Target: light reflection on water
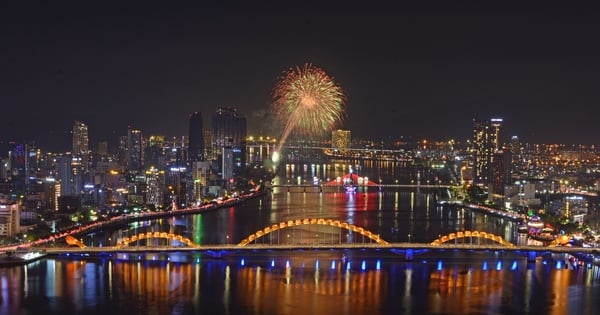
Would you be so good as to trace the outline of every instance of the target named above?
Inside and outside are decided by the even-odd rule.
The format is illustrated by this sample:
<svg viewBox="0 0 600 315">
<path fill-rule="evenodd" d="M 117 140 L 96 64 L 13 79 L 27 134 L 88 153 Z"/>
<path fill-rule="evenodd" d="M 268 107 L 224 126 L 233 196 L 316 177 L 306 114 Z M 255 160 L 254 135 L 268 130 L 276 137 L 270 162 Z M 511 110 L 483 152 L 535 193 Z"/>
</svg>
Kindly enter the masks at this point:
<svg viewBox="0 0 600 315">
<path fill-rule="evenodd" d="M 173 253 L 156 260 L 140 260 L 80 259 L 52 257 L 24 266 L 0 269 L 2 289 L 0 314 L 38 313 L 44 310 L 44 314 L 76 314 L 109 312 L 113 314 L 371 314 L 413 313 L 434 314 L 532 312 L 564 314 L 574 312 L 584 314 L 599 310 L 595 299 L 599 293 L 599 271 L 597 266 L 584 265 L 576 269 L 569 269 L 558 263 L 564 259 L 559 255 L 540 257 L 533 263 L 528 263 L 525 256 L 507 252 L 432 252 L 416 254 L 414 261 L 407 262 L 397 255 L 383 251 L 343 251 L 347 261 L 343 260 L 341 251 L 258 251 L 245 255 L 235 254 L 219 259 L 208 258 L 201 254 Z"/>
</svg>

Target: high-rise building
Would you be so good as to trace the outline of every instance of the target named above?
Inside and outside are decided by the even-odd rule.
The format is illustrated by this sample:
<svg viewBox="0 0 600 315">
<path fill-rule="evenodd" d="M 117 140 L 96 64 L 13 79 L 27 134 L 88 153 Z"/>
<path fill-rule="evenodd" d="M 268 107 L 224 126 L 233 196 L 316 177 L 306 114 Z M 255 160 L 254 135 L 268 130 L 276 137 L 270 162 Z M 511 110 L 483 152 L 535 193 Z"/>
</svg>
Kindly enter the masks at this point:
<svg viewBox="0 0 600 315">
<path fill-rule="evenodd" d="M 233 178 L 234 173 L 233 162 L 234 156 L 233 151 L 234 150 L 230 147 L 227 146 L 222 149 L 222 172 L 221 179 L 226 180 L 226 181 Z"/>
<path fill-rule="evenodd" d="M 55 167 L 56 169 L 56 178 L 60 183 L 60 196 L 79 196 L 83 188 L 83 184 L 84 180 L 83 175 L 83 171 L 80 158 L 67 155 L 56 157 Z"/>
<path fill-rule="evenodd" d="M 143 164 L 143 151 L 142 134 L 140 130 L 132 129 L 128 129 L 126 150 L 125 153 L 125 164 L 127 169 L 131 171 L 137 172 L 141 172 Z"/>
<path fill-rule="evenodd" d="M 144 160 L 145 169 L 147 170 L 153 167 L 162 170 L 166 169 L 166 159 L 164 151 L 166 143 L 165 141 L 165 137 L 161 135 L 152 135 L 148 138 L 147 145 L 145 149 Z"/>
<path fill-rule="evenodd" d="M 164 171 L 151 167 L 146 172 L 146 204 L 152 204 L 157 209 L 163 205 L 163 196 L 164 198 L 163 190 L 165 190 L 165 184 Z"/>
<path fill-rule="evenodd" d="M 10 164 L 9 177 L 12 187 L 13 193 L 20 194 L 28 194 L 29 176 L 30 169 L 29 156 L 29 151 L 28 144 L 21 143 L 17 143 L 9 152 Z"/>
<path fill-rule="evenodd" d="M 117 150 L 117 158 L 118 162 L 121 167 L 125 167 L 126 163 L 127 147 L 127 135 L 121 136 L 120 135 L 118 139 Z"/>
<path fill-rule="evenodd" d="M 347 130 L 338 130 L 340 129 L 332 131 L 332 136 L 331 145 L 332 149 L 336 149 L 342 151 L 346 151 L 344 150 L 350 148 L 351 135 L 351 131 Z"/>
<path fill-rule="evenodd" d="M 197 161 L 192 163 L 192 175 L 191 173 L 193 183 L 192 184 L 192 200 L 196 202 L 202 201 L 204 194 L 205 189 L 208 188 L 208 183 L 210 172 L 210 168 L 211 166 L 209 161 Z"/>
<path fill-rule="evenodd" d="M 502 145 L 500 137 L 500 132 L 502 127 L 503 119 L 501 118 L 491 118 L 490 121 L 490 130 L 489 128 L 490 133 L 489 138 L 491 148 L 492 146 L 493 152 L 494 152 L 500 149 Z"/>
<path fill-rule="evenodd" d="M 233 171 L 234 175 L 241 173 L 245 166 L 246 152 L 246 118 L 238 112 L 237 108 L 231 107 L 226 107 L 220 108 L 212 115 L 212 130 L 213 140 L 215 144 L 215 148 L 219 153 L 217 154 L 223 154 L 223 148 L 231 148 L 233 155 Z M 225 166 L 222 166 L 222 172 Z"/>
<path fill-rule="evenodd" d="M 512 136 L 510 142 L 510 150 L 513 160 L 519 155 L 520 151 L 520 141 L 518 137 L 519 136 L 514 135 L 516 136 Z"/>
<path fill-rule="evenodd" d="M 215 158 L 214 153 L 214 149 L 212 131 L 211 129 L 204 129 L 204 133 L 205 157 L 206 160 L 214 160 Z"/>
<path fill-rule="evenodd" d="M 88 154 L 89 150 L 88 130 L 88 126 L 84 123 L 79 121 L 75 121 L 73 126 L 72 133 L 72 154 L 75 156 L 83 156 Z"/>
<path fill-rule="evenodd" d="M 488 121 L 473 120 L 473 139 L 472 144 L 473 168 L 474 174 L 473 179 L 475 183 L 482 184 L 489 184 L 492 175 L 491 172 L 492 171 L 491 166 L 493 154 L 497 151 L 500 145 L 500 134 L 502 123 L 502 119 L 498 118 L 493 118 Z"/>
<path fill-rule="evenodd" d="M 103 157 L 107 157 L 108 155 L 108 141 L 99 141 L 98 143 L 97 152 L 98 156 Z"/>
<path fill-rule="evenodd" d="M 189 121 L 188 148 L 188 154 L 190 165 L 196 161 L 205 161 L 205 149 L 204 136 L 203 123 L 202 116 L 200 112 L 194 112 L 190 117 Z"/>
<path fill-rule="evenodd" d="M 492 160 L 492 176 L 490 186 L 490 191 L 491 195 L 494 195 L 499 197 L 503 197 L 505 193 L 505 187 L 511 184 L 511 156 L 510 151 L 506 148 L 497 150 L 493 155 Z"/>
</svg>

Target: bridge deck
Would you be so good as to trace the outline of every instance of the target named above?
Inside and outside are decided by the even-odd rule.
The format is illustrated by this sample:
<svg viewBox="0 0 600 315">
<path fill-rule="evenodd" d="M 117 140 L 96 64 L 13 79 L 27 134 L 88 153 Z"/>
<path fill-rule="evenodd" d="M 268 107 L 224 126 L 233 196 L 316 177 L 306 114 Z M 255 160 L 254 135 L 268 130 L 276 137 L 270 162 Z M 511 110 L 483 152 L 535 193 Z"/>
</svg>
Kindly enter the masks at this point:
<svg viewBox="0 0 600 315">
<path fill-rule="evenodd" d="M 491 244 L 447 244 L 435 245 L 420 243 L 395 243 L 385 244 L 367 243 L 363 244 L 355 243 L 346 243 L 348 244 L 304 245 L 282 244 L 278 245 L 260 244 L 253 244 L 244 246 L 240 246 L 235 244 L 217 245 L 204 245 L 192 247 L 184 246 L 131 246 L 119 248 L 109 247 L 88 247 L 84 248 L 66 247 L 36 247 L 37 249 L 44 250 L 49 254 L 84 253 L 145 252 L 198 252 L 221 251 L 236 251 L 240 252 L 262 250 L 297 250 L 366 249 L 395 250 L 454 250 L 477 251 L 502 251 L 525 252 L 544 252 L 578 254 L 587 254 L 600 255 L 600 248 L 570 247 L 519 246 L 507 246 Z"/>
</svg>

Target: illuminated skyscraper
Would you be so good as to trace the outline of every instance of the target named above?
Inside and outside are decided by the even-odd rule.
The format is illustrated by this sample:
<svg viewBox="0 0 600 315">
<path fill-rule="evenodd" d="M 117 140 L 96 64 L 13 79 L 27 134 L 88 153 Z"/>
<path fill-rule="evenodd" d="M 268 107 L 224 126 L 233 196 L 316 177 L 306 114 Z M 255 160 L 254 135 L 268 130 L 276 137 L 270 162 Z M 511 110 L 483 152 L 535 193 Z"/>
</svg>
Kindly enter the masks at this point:
<svg viewBox="0 0 600 315">
<path fill-rule="evenodd" d="M 332 149 L 336 149 L 342 151 L 346 151 L 344 150 L 350 148 L 351 134 L 352 133 L 348 130 L 338 130 L 340 129 L 332 131 L 332 141 L 331 145 Z"/>
<path fill-rule="evenodd" d="M 500 149 L 502 144 L 500 142 L 500 133 L 503 121 L 503 119 L 499 118 L 491 118 L 490 121 L 490 130 L 489 128 L 490 136 L 489 134 L 490 145 L 493 151 L 494 152 Z"/>
<path fill-rule="evenodd" d="M 36 150 L 34 146 L 26 143 L 17 143 L 9 152 L 9 156 L 10 162 L 6 165 L 10 167 L 8 175 L 12 186 L 12 193 L 19 194 L 17 195 L 23 194 L 27 195 L 29 192 L 30 180 L 30 176 L 33 170 L 35 170 L 37 162 Z"/>
<path fill-rule="evenodd" d="M 75 121 L 73 126 L 72 133 L 72 143 L 73 141 L 72 154 L 73 158 L 77 158 L 80 162 L 81 166 L 83 170 L 87 170 L 89 167 L 89 149 L 88 130 L 88 126 L 84 123 L 79 121 Z"/>
<path fill-rule="evenodd" d="M 79 157 L 65 155 L 56 157 L 56 178 L 60 183 L 60 196 L 71 196 L 75 197 L 80 196 L 83 186 L 83 170 Z"/>
<path fill-rule="evenodd" d="M 163 205 L 163 196 L 162 191 L 164 188 L 164 183 L 165 179 L 164 172 L 153 167 L 151 167 L 145 172 L 146 184 L 146 203 L 151 204 L 158 208 Z"/>
<path fill-rule="evenodd" d="M 189 123 L 189 133 L 188 137 L 189 141 L 188 148 L 188 155 L 190 164 L 196 161 L 205 161 L 205 147 L 204 138 L 203 121 L 202 116 L 200 112 L 195 112 L 190 116 Z"/>
<path fill-rule="evenodd" d="M 213 140 L 215 144 L 215 148 L 221 155 L 223 152 L 223 148 L 231 148 L 233 156 L 233 174 L 239 174 L 245 166 L 246 153 L 246 118 L 238 112 L 237 108 L 229 107 L 224 108 L 220 108 L 212 115 L 212 130 Z M 226 167 L 222 166 L 222 170 Z"/>
<path fill-rule="evenodd" d="M 128 129 L 127 141 L 125 155 L 125 164 L 127 169 L 131 171 L 135 171 L 140 172 L 142 168 L 143 164 L 143 151 L 142 134 L 140 130 L 132 129 Z"/>
<path fill-rule="evenodd" d="M 474 182 L 481 184 L 489 184 L 492 175 L 491 172 L 491 166 L 493 155 L 498 149 L 500 145 L 500 134 L 502 123 L 502 119 L 497 118 L 493 118 L 489 121 L 483 121 L 473 120 L 473 136 L 472 149 L 474 177 Z"/>
<path fill-rule="evenodd" d="M 520 154 L 520 141 L 518 137 L 519 136 L 512 136 L 510 143 L 510 150 L 513 161 L 517 158 L 518 154 Z"/>
<path fill-rule="evenodd" d="M 88 131 L 88 126 L 82 122 L 78 121 L 75 121 L 73 126 L 72 133 L 72 154 L 75 156 L 82 156 L 87 155 L 89 150 Z"/>
</svg>

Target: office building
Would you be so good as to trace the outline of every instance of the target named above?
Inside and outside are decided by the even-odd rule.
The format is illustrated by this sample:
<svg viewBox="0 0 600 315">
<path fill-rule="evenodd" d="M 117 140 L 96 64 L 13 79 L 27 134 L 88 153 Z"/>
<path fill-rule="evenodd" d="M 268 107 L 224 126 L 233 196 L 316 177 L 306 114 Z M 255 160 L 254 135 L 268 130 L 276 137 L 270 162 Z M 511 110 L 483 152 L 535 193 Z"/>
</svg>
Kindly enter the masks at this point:
<svg viewBox="0 0 600 315">
<path fill-rule="evenodd" d="M 203 121 L 202 116 L 200 112 L 195 112 L 190 116 L 189 123 L 188 146 L 188 155 L 190 166 L 193 162 L 200 161 L 205 161 L 205 149 L 204 136 Z"/>
<path fill-rule="evenodd" d="M 212 133 L 215 149 L 219 152 L 218 155 L 224 154 L 223 149 L 230 148 L 232 152 L 233 175 L 238 175 L 243 171 L 246 161 L 246 118 L 238 112 L 237 108 L 231 107 L 224 107 L 217 110 L 212 116 Z M 222 157 L 221 161 L 228 161 L 230 158 Z M 224 169 L 230 166 L 222 166 L 220 171 L 224 172 Z"/>
<path fill-rule="evenodd" d="M 493 155 L 492 160 L 492 175 L 490 185 L 489 194 L 490 198 L 495 198 L 501 201 L 504 197 L 505 193 L 505 187 L 511 184 L 511 155 L 509 150 L 506 148 L 497 150 Z"/>
<path fill-rule="evenodd" d="M 143 165 L 143 150 L 142 133 L 140 130 L 132 129 L 128 129 L 127 139 L 125 151 L 125 165 L 127 170 L 138 173 L 141 172 Z"/>
</svg>

